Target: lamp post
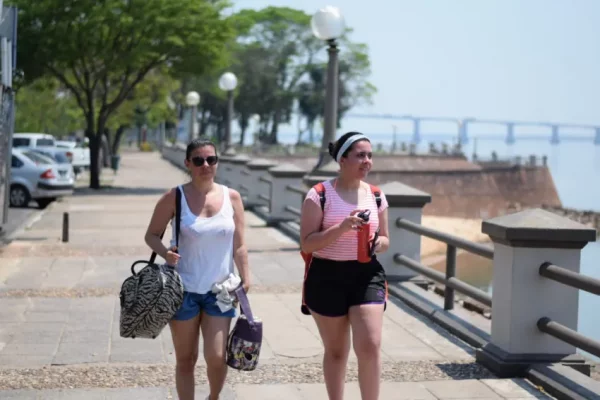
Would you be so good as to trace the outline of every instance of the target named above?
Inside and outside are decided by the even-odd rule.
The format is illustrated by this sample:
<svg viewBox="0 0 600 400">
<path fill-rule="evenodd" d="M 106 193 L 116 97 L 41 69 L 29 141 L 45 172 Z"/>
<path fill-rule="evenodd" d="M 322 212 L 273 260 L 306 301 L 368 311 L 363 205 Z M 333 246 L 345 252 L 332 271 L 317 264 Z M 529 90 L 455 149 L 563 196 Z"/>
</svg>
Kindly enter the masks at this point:
<svg viewBox="0 0 600 400">
<path fill-rule="evenodd" d="M 189 140 L 190 142 L 194 139 L 195 135 L 195 124 L 197 116 L 197 106 L 200 101 L 200 95 L 194 91 L 189 91 L 186 96 L 186 104 L 191 108 L 190 113 L 189 134 Z"/>
<path fill-rule="evenodd" d="M 329 161 L 328 156 L 328 143 L 334 141 L 337 124 L 338 102 L 338 56 L 337 39 L 344 33 L 345 27 L 345 21 L 339 9 L 331 6 L 327 6 L 318 10 L 313 16 L 311 22 L 312 33 L 319 39 L 326 41 L 328 45 L 328 65 L 326 87 L 326 96 L 324 114 L 324 133 L 322 139 L 322 143 L 317 164 L 315 170 L 319 169 Z"/>
<path fill-rule="evenodd" d="M 226 72 L 219 78 L 219 85 L 220 89 L 227 92 L 227 105 L 225 129 L 225 134 L 224 143 L 222 149 L 224 155 L 233 155 L 235 152 L 231 144 L 231 126 L 234 109 L 234 105 L 233 92 L 237 86 L 237 78 L 232 72 Z"/>
<path fill-rule="evenodd" d="M 255 146 L 257 145 L 259 140 L 258 141 L 260 130 L 260 123 L 261 119 L 259 114 L 253 114 L 250 119 L 255 124 L 253 138 L 253 145 Z"/>
</svg>

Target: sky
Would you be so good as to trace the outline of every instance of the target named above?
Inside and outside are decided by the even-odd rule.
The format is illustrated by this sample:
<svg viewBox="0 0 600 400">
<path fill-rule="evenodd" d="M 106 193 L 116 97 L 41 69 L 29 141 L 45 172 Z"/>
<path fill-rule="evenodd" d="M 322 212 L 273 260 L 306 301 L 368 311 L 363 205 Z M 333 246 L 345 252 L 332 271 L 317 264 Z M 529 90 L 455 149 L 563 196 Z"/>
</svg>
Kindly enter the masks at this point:
<svg viewBox="0 0 600 400">
<path fill-rule="evenodd" d="M 368 44 L 372 67 L 371 81 L 378 89 L 371 106 L 356 108 L 353 112 L 406 114 L 426 116 L 534 121 L 600 125 L 600 26 L 597 22 L 600 16 L 600 0 L 375 0 L 368 2 L 357 0 L 302 0 L 233 0 L 235 9 L 250 8 L 260 9 L 269 5 L 299 8 L 311 14 L 328 4 L 340 8 L 348 26 L 354 29 L 352 40 Z"/>
</svg>

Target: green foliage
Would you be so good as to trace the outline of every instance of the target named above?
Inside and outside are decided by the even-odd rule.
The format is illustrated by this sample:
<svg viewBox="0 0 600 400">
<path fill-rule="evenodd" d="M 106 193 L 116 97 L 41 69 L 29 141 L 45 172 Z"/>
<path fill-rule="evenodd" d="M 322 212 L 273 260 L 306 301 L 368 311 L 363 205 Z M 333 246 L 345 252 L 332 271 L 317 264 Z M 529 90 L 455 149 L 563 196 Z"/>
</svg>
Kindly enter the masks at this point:
<svg viewBox="0 0 600 400">
<path fill-rule="evenodd" d="M 46 133 L 61 137 L 81 128 L 83 121 L 83 115 L 72 95 L 68 92 L 61 91 L 57 80 L 52 78 L 40 78 L 29 85 L 21 87 L 17 92 L 15 100 L 15 132 L 35 132 Z"/>
<path fill-rule="evenodd" d="M 18 58 L 19 66 L 24 72 L 26 81 L 31 82 L 39 77 L 51 75 L 57 78 L 63 87 L 71 92 L 85 116 L 87 134 L 90 138 L 91 162 L 91 188 L 99 187 L 98 153 L 100 140 L 110 118 L 121 105 L 132 96 L 133 90 L 153 70 L 163 67 L 172 75 L 186 73 L 205 74 L 218 67 L 225 59 L 224 46 L 232 37 L 233 32 L 227 20 L 220 16 L 226 3 L 209 0 L 12 0 L 11 4 L 19 7 L 19 31 Z"/>
</svg>

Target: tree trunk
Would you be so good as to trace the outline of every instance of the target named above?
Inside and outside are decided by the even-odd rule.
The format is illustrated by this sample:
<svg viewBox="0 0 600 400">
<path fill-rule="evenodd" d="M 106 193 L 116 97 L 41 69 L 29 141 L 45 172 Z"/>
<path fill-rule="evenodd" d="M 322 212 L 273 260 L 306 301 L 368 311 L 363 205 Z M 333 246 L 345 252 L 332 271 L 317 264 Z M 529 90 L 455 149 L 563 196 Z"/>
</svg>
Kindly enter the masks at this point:
<svg viewBox="0 0 600 400">
<path fill-rule="evenodd" d="M 278 128 L 280 117 L 280 111 L 278 108 L 273 114 L 271 130 L 268 140 L 269 144 L 277 144 L 278 142 L 277 138 L 278 134 Z"/>
<path fill-rule="evenodd" d="M 127 127 L 126 125 L 120 125 L 117 130 L 111 146 L 113 155 L 117 155 L 119 150 L 121 139 L 124 132 Z"/>
<path fill-rule="evenodd" d="M 241 130 L 240 139 L 239 143 L 240 147 L 244 147 L 245 135 L 247 129 L 248 128 L 244 127 Z"/>
<path fill-rule="evenodd" d="M 98 134 L 93 132 L 88 131 L 89 144 L 90 156 L 90 189 L 100 189 L 100 161 L 99 157 L 100 143 L 100 139 Z"/>
</svg>

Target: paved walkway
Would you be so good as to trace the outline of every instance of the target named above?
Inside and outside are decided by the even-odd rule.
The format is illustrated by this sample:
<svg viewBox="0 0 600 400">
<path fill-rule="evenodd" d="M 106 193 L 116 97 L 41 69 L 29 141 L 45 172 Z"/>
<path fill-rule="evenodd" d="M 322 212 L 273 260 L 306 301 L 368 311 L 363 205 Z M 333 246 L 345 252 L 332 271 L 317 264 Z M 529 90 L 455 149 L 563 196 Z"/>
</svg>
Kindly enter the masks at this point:
<svg viewBox="0 0 600 400">
<path fill-rule="evenodd" d="M 175 399 L 173 371 L 174 352 L 168 327 L 156 340 L 120 338 L 118 330 L 119 306 L 117 293 L 133 261 L 148 258 L 150 253 L 142 238 L 157 198 L 167 189 L 185 180 L 185 174 L 161 159 L 158 154 L 129 153 L 124 155 L 121 168 L 111 188 L 96 192 L 81 188 L 73 197 L 51 205 L 36 223 L 17 234 L 15 240 L 0 252 L 0 399 Z M 304 269 L 295 243 L 248 211 L 246 235 L 250 251 L 250 265 L 255 279 L 250 298 L 255 312 L 265 323 L 264 343 L 259 370 L 247 374 L 230 370 L 223 399 L 327 399 L 321 373 L 322 346 L 313 320 L 300 313 L 300 285 Z M 474 362 L 473 349 L 452 337 L 399 302 L 393 300 L 385 314 L 383 338 L 383 390 L 380 399 L 464 399 L 547 398 L 524 380 L 500 380 Z M 348 372 L 347 399 L 360 399 L 357 383 L 356 359 L 352 354 Z M 206 392 L 203 361 L 201 356 L 197 369 L 198 399 L 204 399 Z M 63 212 L 69 212 L 70 242 L 60 242 Z"/>
</svg>

